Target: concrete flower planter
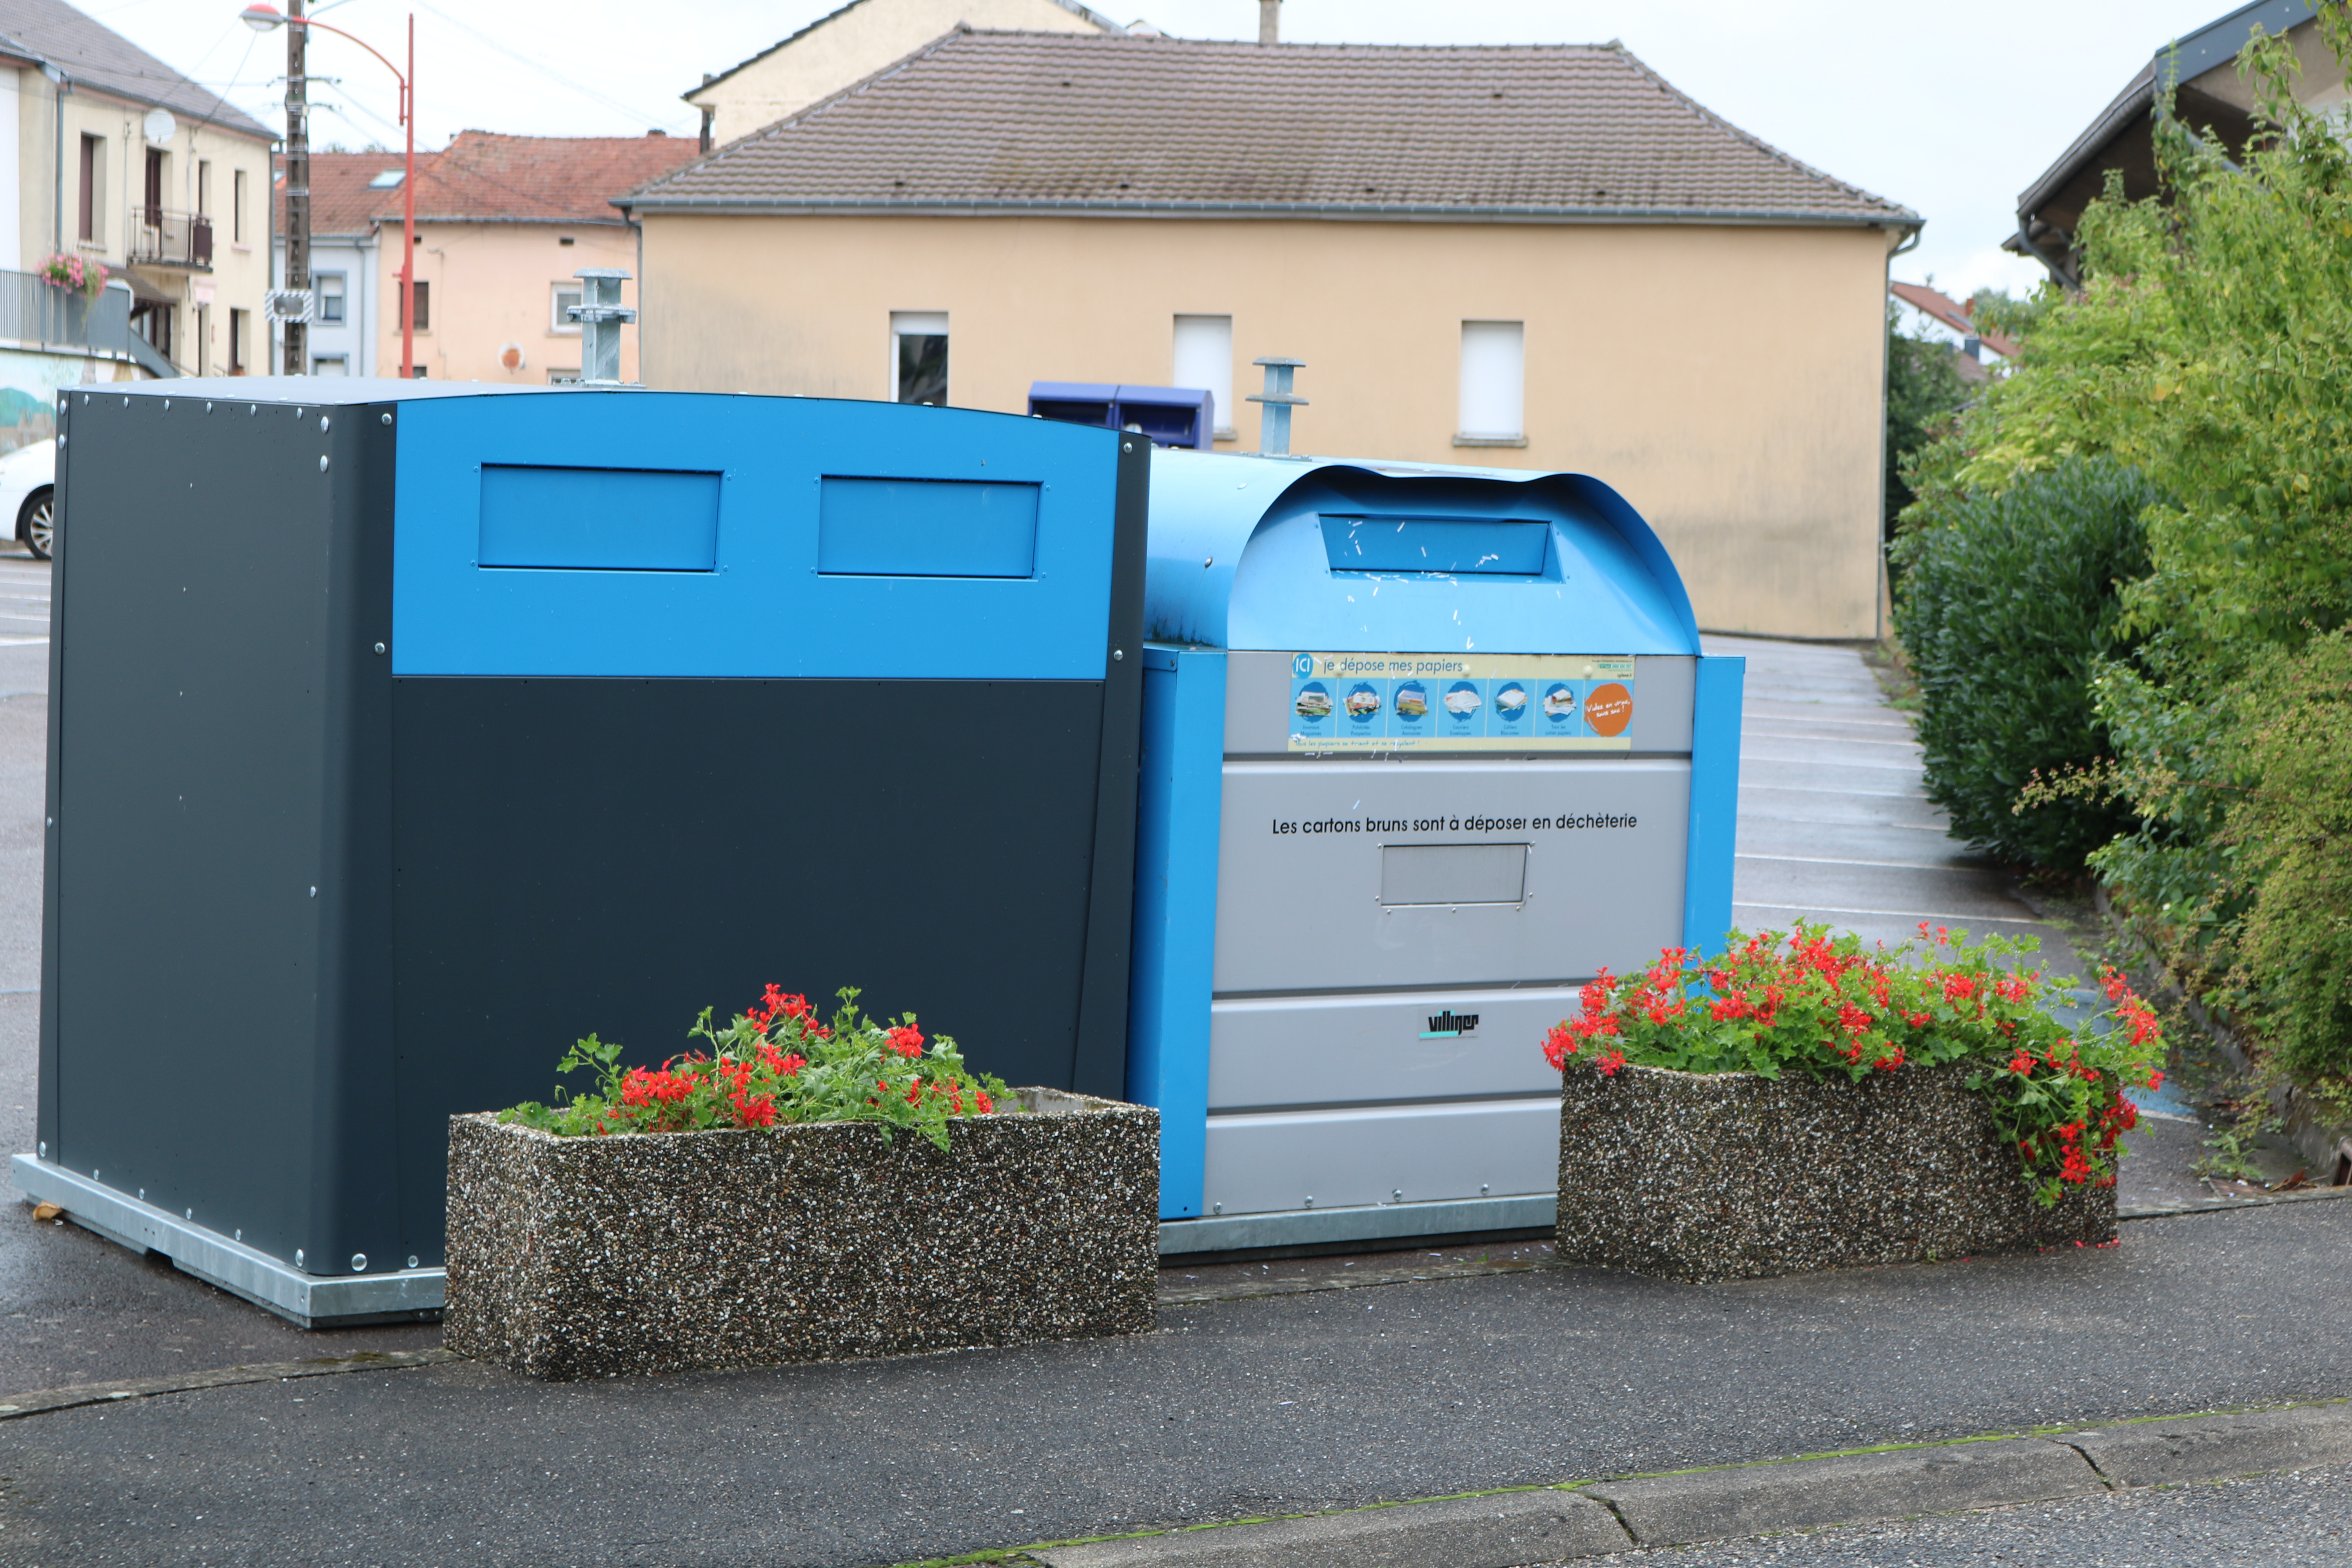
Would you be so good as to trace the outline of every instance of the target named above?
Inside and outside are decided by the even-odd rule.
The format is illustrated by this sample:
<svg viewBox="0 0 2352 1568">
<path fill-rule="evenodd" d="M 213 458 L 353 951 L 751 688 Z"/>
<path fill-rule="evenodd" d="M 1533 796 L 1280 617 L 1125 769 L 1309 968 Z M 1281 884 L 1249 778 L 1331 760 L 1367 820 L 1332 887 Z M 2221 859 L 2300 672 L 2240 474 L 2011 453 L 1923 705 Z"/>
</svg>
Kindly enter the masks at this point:
<svg viewBox="0 0 2352 1568">
<path fill-rule="evenodd" d="M 451 1349 L 551 1379 L 852 1358 L 1144 1331 L 1154 1326 L 1158 1184 L 1158 1112 L 1150 1109 L 1033 1088 L 1015 1091 L 1030 1113 L 956 1119 L 949 1152 L 903 1131 L 887 1144 L 872 1124 L 830 1123 L 659 1135 L 564 1139 L 478 1114 L 451 1118 L 446 1338 Z"/>
<path fill-rule="evenodd" d="M 1855 1083 L 1735 1074 L 1698 1075 L 1627 1065 L 1611 1078 L 1580 1067 L 1564 1074 L 1557 1250 L 1560 1259 L 1693 1282 L 1782 1275 L 1832 1268 L 1958 1258 L 2116 1238 L 2115 1189 L 2074 1186 L 2052 1208 L 2042 1209 L 2020 1178 L 2015 1149 L 2000 1135 L 1960 1067 L 1898 1069 Z"/>
</svg>

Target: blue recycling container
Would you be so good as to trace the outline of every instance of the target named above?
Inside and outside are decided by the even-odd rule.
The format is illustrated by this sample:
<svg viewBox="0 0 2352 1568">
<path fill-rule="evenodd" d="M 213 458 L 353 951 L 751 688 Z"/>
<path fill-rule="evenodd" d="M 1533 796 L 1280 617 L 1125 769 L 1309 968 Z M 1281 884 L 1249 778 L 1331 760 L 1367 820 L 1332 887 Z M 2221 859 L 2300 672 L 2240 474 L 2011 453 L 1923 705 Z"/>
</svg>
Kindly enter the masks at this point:
<svg viewBox="0 0 2352 1568">
<path fill-rule="evenodd" d="M 1559 1086 L 1539 1043 L 1601 968 L 1624 973 L 1672 945 L 1709 946 L 1729 927 L 1743 659 L 1706 656 L 1676 569 L 1649 526 L 1607 484 L 1578 474 L 1162 452 L 1152 469 L 1129 1090 L 1162 1110 L 1162 1252 L 1181 1253 L 1540 1229 L 1553 1223 Z"/>
<path fill-rule="evenodd" d="M 841 985 L 958 1037 L 973 1064 L 1013 1081 L 1123 1092 L 1148 443 L 1130 436 L 1004 415 L 855 402 L 372 380 L 182 380 L 71 395 L 61 416 L 59 497 L 70 522 L 56 569 L 37 1150 L 15 1159 L 16 1180 L 77 1218 L 307 1323 L 401 1318 L 439 1306 L 447 1117 L 550 1096 L 563 1050 L 593 1029 L 647 1064 L 680 1051 L 698 1010 L 745 1006 L 772 981 L 825 1003 Z"/>
<path fill-rule="evenodd" d="M 1032 384 L 1027 411 L 1037 417 L 1145 434 L 1157 447 L 1212 450 L 1215 426 L 1214 395 L 1206 389 L 1042 381 Z"/>
</svg>

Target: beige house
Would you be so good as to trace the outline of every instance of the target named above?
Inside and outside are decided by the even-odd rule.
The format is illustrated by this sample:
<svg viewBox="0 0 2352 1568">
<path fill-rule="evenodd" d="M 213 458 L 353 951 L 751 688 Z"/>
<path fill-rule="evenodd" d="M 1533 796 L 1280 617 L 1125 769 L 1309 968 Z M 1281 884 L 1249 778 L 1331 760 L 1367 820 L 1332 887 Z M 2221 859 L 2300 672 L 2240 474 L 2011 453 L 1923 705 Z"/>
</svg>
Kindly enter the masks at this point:
<svg viewBox="0 0 2352 1568">
<path fill-rule="evenodd" d="M 97 380 L 129 374 L 232 374 L 257 367 L 268 341 L 262 316 L 269 267 L 269 130 L 62 0 L 0 0 L 0 272 L 28 279 L 51 255 L 73 256 L 108 267 L 115 295 L 79 321 L 82 344 L 54 342 L 64 331 L 39 289 L 0 279 L 0 340 L 46 352 L 74 348 L 97 362 L 81 369 Z M 111 322 L 126 309 L 139 342 L 116 347 Z"/>
<path fill-rule="evenodd" d="M 581 330 L 564 312 L 580 302 L 581 268 L 637 269 L 636 232 L 612 204 L 614 197 L 695 157 L 695 143 L 657 132 L 641 138 L 555 138 L 466 131 L 437 153 L 418 154 L 415 201 L 417 310 L 414 347 L 416 374 L 431 378 L 519 384 L 570 382 L 582 373 Z M 373 341 L 351 373 L 398 375 L 402 353 L 399 273 L 403 248 L 400 159 L 391 154 L 314 154 L 313 192 L 339 196 L 334 226 L 375 271 L 363 290 L 351 283 L 341 319 L 364 322 Z M 637 379 L 637 331 L 623 329 L 622 379 Z M 332 373 L 345 367 L 318 361 L 324 339 L 313 342 L 314 370 Z M 624 284 L 624 303 L 636 303 L 635 282 Z"/>
<path fill-rule="evenodd" d="M 712 75 L 683 99 L 702 111 L 704 151 L 750 134 L 897 62 L 960 25 L 993 30 L 1118 34 L 1126 29 L 1076 0 L 852 0 L 835 10 L 723 73 Z"/>
<path fill-rule="evenodd" d="M 644 378 L 654 386 L 923 401 L 1020 412 L 1034 380 L 1206 386 L 1234 451 L 1257 448 L 1256 357 L 1300 358 L 1293 449 L 1367 458 L 1584 470 L 1614 484 L 1662 532 L 1707 627 L 1832 639 L 1879 632 L 1882 384 L 1888 253 L 1920 225 L 1916 214 L 1805 166 L 1707 113 L 1616 46 L 1464 48 L 1274 46 L 1147 37 L 954 32 L 887 70 L 623 198 L 643 226 Z M 1736 323 L 1694 301 L 1721 298 L 1727 283 L 1755 304 Z"/>
</svg>

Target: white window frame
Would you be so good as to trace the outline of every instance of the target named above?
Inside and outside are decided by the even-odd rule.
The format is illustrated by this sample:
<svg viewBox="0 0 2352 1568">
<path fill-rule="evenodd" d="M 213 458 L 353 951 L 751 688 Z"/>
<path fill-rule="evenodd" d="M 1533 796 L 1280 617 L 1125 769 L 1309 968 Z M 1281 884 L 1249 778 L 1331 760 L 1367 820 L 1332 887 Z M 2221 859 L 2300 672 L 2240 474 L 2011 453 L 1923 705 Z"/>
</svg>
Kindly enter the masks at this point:
<svg viewBox="0 0 2352 1568">
<path fill-rule="evenodd" d="M 1213 439 L 1234 440 L 1233 321 L 1232 315 L 1177 313 L 1172 319 L 1171 385 L 1208 389 L 1214 398 Z"/>
<path fill-rule="evenodd" d="M 312 285 L 318 310 L 317 321 L 320 325 L 339 328 L 350 325 L 350 310 L 351 291 L 347 274 L 341 272 L 313 272 Z M 343 302 L 344 313 L 341 318 L 331 320 L 324 314 L 324 302 L 327 296 L 322 285 L 330 278 L 341 286 L 341 291 L 337 297 Z"/>
<path fill-rule="evenodd" d="M 568 293 L 574 306 L 584 301 L 584 284 L 581 279 L 557 280 L 551 285 L 550 332 L 554 335 L 581 336 L 582 329 L 580 322 L 565 320 L 563 299 Z"/>
<path fill-rule="evenodd" d="M 1525 321 L 1465 319 L 1461 323 L 1456 432 L 1454 446 L 1525 447 Z"/>
<path fill-rule="evenodd" d="M 934 335 L 949 337 L 950 343 L 950 387 L 952 388 L 952 338 L 949 311 L 907 311 L 892 310 L 889 317 L 888 359 L 885 381 L 890 401 L 898 402 L 901 391 L 898 377 L 901 360 L 900 341 L 902 335 Z"/>
<path fill-rule="evenodd" d="M 312 356 L 311 374 L 317 375 L 332 374 L 345 375 L 351 374 L 349 354 L 341 353 L 317 354 Z M 330 364 L 341 367 L 331 372 L 321 368 Z"/>
</svg>

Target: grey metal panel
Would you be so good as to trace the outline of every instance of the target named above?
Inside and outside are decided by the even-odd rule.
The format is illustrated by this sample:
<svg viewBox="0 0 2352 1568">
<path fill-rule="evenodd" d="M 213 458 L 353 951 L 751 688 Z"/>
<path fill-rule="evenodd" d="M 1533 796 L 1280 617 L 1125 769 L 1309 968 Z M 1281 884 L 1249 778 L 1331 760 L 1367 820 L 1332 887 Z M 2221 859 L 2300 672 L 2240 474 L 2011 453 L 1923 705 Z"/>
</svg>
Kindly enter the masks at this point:
<svg viewBox="0 0 2352 1568">
<path fill-rule="evenodd" d="M 441 1268 L 384 1269 L 373 1273 L 320 1278 L 298 1270 L 251 1247 L 26 1153 L 11 1159 L 11 1175 L 19 1188 L 36 1200 L 58 1204 L 75 1223 L 136 1252 L 153 1251 L 170 1258 L 176 1267 L 309 1329 L 420 1319 L 438 1315 L 444 1305 L 446 1275 Z"/>
<path fill-rule="evenodd" d="M 1212 1216 L 1160 1224 L 1157 1251 L 1164 1258 L 1281 1246 L 1286 1247 L 1552 1227 L 1556 1222 L 1557 1194 L 1544 1194 L 1447 1202 L 1412 1203 L 1244 1215 Z"/>
<path fill-rule="evenodd" d="M 1381 902 L 1389 905 L 1440 905 L 1473 903 L 1519 903 L 1524 898 L 1528 846 L 1523 843 L 1388 845 L 1382 848 Z"/>
<path fill-rule="evenodd" d="M 1560 980 L 1639 965 L 1681 940 L 1690 764 L 1685 760 L 1412 760 L 1399 761 L 1240 761 L 1224 764 L 1214 988 L 1218 994 L 1375 990 Z M 1398 907 L 1381 904 L 1381 847 L 1391 843 L 1528 842 L 1526 898 L 1520 904 Z M 1591 825 L 1594 818 L 1631 820 L 1633 826 Z"/>
<path fill-rule="evenodd" d="M 1234 650 L 1228 655 L 1227 706 L 1224 749 L 1229 758 L 1287 754 L 1292 657 L 1301 651 Z M 1636 657 L 1635 712 L 1626 734 L 1634 753 L 1687 754 L 1691 749 L 1691 721 L 1697 661 L 1692 657 L 1657 655 Z M 1608 648 L 1568 650 L 1606 654 Z"/>
<path fill-rule="evenodd" d="M 1559 987 L 1223 1000 L 1212 1005 L 1209 1105 L 1213 1109 L 1303 1107 L 1341 1099 L 1357 1101 L 1509 1095 L 1558 1089 L 1559 1075 L 1540 1054 L 1545 1031 L 1577 1009 L 1575 989 Z M 1475 1017 L 1475 1026 L 1457 1037 L 1425 1038 L 1433 1017 Z"/>
<path fill-rule="evenodd" d="M 1294 1112 L 1212 1115 L 1208 1121 L 1203 1199 L 1213 1212 L 1237 1214 L 1548 1193 L 1557 1189 L 1560 1106 L 1556 1096 L 1540 1099 Z"/>
</svg>

